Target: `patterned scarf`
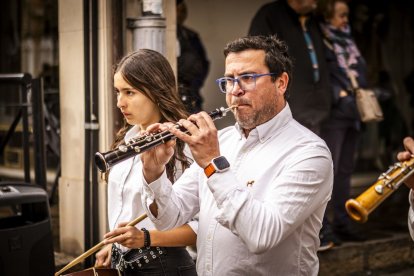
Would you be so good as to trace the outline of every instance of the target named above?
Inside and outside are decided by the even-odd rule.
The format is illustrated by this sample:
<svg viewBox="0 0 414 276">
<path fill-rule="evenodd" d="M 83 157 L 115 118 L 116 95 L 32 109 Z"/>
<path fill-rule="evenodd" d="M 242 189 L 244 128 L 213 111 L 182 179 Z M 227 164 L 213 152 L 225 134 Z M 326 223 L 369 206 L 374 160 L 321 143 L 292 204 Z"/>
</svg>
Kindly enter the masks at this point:
<svg viewBox="0 0 414 276">
<path fill-rule="evenodd" d="M 339 65 L 344 71 L 349 70 L 357 77 L 358 73 L 355 69 L 361 55 L 355 43 L 351 36 L 350 28 L 348 25 L 344 28 L 338 29 L 328 24 L 321 24 L 321 28 L 324 35 L 332 47 L 332 49 L 336 55 Z"/>
</svg>

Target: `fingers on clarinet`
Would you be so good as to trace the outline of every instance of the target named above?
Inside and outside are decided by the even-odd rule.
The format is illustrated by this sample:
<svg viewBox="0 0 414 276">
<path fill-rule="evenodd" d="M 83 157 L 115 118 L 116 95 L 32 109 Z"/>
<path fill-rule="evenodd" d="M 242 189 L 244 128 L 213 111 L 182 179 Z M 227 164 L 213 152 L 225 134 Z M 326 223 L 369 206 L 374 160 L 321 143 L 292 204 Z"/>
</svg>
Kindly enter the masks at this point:
<svg viewBox="0 0 414 276">
<path fill-rule="evenodd" d="M 164 128 L 165 126 L 165 130 L 172 128 L 176 127 L 174 126 L 176 125 L 171 122 L 165 122 L 166 123 L 163 123 Z"/>
<path fill-rule="evenodd" d="M 407 152 L 401 152 L 397 154 L 397 159 L 400 161 L 405 161 L 409 159 L 410 159 L 410 153 L 406 151 Z"/>
<path fill-rule="evenodd" d="M 160 123 L 157 123 L 153 124 L 147 127 L 146 131 L 149 133 L 155 132 L 159 130 L 161 126 L 161 124 Z"/>
</svg>

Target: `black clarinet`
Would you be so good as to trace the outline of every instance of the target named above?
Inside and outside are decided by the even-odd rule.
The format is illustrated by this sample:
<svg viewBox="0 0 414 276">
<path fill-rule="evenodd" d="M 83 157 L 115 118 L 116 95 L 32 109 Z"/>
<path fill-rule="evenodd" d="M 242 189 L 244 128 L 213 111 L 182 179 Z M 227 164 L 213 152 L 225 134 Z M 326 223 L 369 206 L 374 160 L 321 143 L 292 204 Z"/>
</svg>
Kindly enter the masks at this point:
<svg viewBox="0 0 414 276">
<path fill-rule="evenodd" d="M 95 163 L 98 169 L 102 172 L 107 172 L 112 166 L 129 158 L 133 157 L 150 149 L 171 140 L 176 137 L 167 130 L 158 133 L 145 135 L 130 139 L 125 145 L 121 145 L 117 148 L 104 153 L 98 152 L 95 155 Z M 226 108 L 220 107 L 207 114 L 214 120 L 223 118 L 233 107 Z M 184 128 L 184 127 L 177 123 L 175 127 L 188 134 L 188 130 Z"/>
</svg>

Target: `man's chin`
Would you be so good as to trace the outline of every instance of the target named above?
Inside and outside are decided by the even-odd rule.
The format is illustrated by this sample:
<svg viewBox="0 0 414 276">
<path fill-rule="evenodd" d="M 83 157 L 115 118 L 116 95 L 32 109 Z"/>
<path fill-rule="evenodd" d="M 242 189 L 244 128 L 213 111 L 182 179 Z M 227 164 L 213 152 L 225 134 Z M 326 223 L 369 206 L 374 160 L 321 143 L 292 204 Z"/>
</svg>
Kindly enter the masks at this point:
<svg viewBox="0 0 414 276">
<path fill-rule="evenodd" d="M 252 117 L 246 114 L 247 115 L 242 114 L 244 115 L 237 114 L 239 115 L 235 116 L 236 120 L 242 128 L 247 129 L 253 128 L 252 127 L 253 123 L 252 122 Z"/>
</svg>

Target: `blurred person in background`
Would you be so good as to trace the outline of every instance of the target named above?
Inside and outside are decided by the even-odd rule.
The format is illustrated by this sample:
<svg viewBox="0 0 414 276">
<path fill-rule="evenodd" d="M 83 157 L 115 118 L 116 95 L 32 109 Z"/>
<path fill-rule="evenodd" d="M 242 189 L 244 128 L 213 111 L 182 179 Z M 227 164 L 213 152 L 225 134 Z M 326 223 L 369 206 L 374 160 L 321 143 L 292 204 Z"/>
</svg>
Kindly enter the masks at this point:
<svg viewBox="0 0 414 276">
<path fill-rule="evenodd" d="M 354 168 L 356 150 L 361 127 L 361 123 L 351 82 L 350 75 L 354 77 L 361 88 L 367 88 L 367 71 L 366 64 L 351 35 L 348 19 L 349 9 L 346 0 L 325 0 L 319 2 L 318 10 L 321 20 L 321 27 L 326 48 L 326 57 L 329 71 L 332 99 L 331 114 L 329 118 L 323 125 L 321 135 L 331 151 L 334 164 L 334 183 L 331 202 L 328 206 L 328 212 L 332 206 L 333 220 L 329 220 L 326 213 L 321 231 L 321 250 L 328 249 L 334 245 L 339 245 L 343 241 L 361 241 L 365 239 L 350 227 L 350 220 L 345 208 L 345 203 L 350 197 L 351 178 Z"/>
<path fill-rule="evenodd" d="M 177 60 L 178 82 L 180 97 L 186 108 L 189 113 L 196 113 L 202 110 L 203 99 L 200 92 L 208 73 L 209 69 L 209 63 L 204 46 L 197 32 L 194 31 L 183 25 L 188 13 L 186 4 L 184 0 L 176 0 L 177 26 L 177 35 L 178 49 Z"/>
<path fill-rule="evenodd" d="M 329 84 L 329 79 L 325 56 L 323 43 L 319 25 L 314 15 L 317 4 L 317 0 L 279 0 L 264 5 L 258 11 L 252 20 L 248 34 L 251 35 L 275 35 L 286 43 L 288 47 L 288 52 L 293 61 L 294 67 L 291 82 L 290 92 L 287 98 L 294 118 L 300 123 L 319 135 L 323 121 L 328 118 L 331 104 L 331 96 Z"/>
</svg>

